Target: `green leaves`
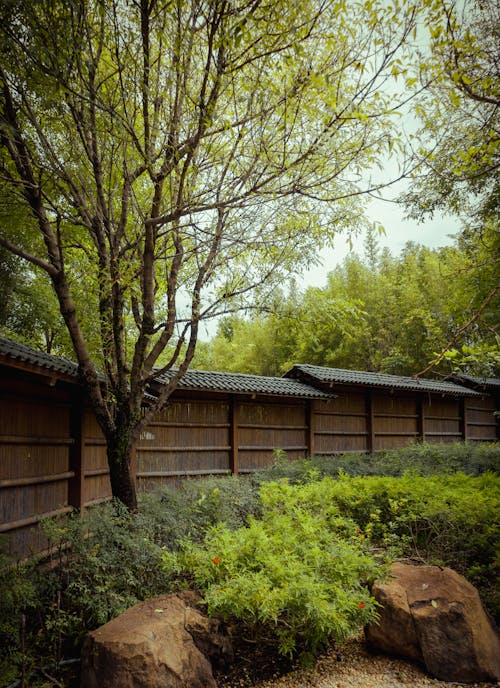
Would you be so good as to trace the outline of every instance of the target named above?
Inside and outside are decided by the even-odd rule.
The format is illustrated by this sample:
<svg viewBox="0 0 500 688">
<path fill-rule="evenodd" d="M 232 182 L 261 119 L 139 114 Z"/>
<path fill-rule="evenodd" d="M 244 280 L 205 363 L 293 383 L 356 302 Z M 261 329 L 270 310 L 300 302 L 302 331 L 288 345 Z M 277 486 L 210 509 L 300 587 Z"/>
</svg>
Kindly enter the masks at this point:
<svg viewBox="0 0 500 688">
<path fill-rule="evenodd" d="M 228 619 L 235 619 L 255 635 L 276 638 L 281 653 L 292 656 L 298 653 L 316 654 L 330 637 L 340 641 L 376 617 L 376 607 L 365 586 L 366 582 L 382 574 L 382 568 L 364 551 L 353 522 L 340 516 L 319 482 L 293 487 L 286 484 L 269 483 L 261 486 L 262 517 L 250 519 L 247 527 L 232 531 L 220 524 L 209 531 L 203 545 L 188 544 L 179 558 L 186 572 L 192 575 L 195 583 L 202 591 L 210 613 Z"/>
</svg>

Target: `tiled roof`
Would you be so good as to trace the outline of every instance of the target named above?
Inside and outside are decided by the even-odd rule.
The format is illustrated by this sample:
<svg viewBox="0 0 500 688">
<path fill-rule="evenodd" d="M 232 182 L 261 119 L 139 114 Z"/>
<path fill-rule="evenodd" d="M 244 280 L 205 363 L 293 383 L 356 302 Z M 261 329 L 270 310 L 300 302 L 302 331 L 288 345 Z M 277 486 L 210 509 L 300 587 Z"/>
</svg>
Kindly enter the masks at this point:
<svg viewBox="0 0 500 688">
<path fill-rule="evenodd" d="M 46 371 L 63 374 L 75 378 L 78 376 L 78 365 L 68 359 L 57 357 L 47 353 L 35 350 L 23 344 L 0 337 L 0 357 L 4 357 L 9 359 L 14 362 L 25 364 L 40 368 Z"/>
<path fill-rule="evenodd" d="M 243 393 L 286 396 L 305 398 L 333 398 L 335 394 L 321 391 L 305 383 L 295 380 L 246 374 L 217 372 L 198 370 L 189 370 L 183 377 L 179 384 L 179 389 L 189 389 Z M 174 373 L 171 371 L 157 377 L 158 382 L 167 382 Z"/>
<path fill-rule="evenodd" d="M 295 364 L 292 369 L 285 374 L 286 377 L 306 380 L 312 384 L 318 383 L 323 384 L 327 383 L 334 384 L 346 384 L 404 390 L 429 392 L 460 396 L 475 396 L 479 393 L 448 381 L 433 380 L 411 377 L 406 377 L 393 375 L 316 366 L 308 364 Z"/>
<path fill-rule="evenodd" d="M 448 377 L 457 382 L 476 389 L 493 390 L 500 390 L 500 378 L 474 376 L 462 373 L 454 373 Z"/>
</svg>

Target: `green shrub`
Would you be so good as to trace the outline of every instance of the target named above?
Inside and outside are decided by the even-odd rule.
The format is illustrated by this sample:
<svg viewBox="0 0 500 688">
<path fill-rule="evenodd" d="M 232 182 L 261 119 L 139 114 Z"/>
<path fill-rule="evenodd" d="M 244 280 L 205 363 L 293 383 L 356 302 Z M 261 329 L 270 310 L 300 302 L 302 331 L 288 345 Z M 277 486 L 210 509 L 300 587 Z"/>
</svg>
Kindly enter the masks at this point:
<svg viewBox="0 0 500 688">
<path fill-rule="evenodd" d="M 138 519 L 147 534 L 154 542 L 169 549 L 177 549 L 186 536 L 196 541 L 202 540 L 208 528 L 219 523 L 224 523 L 231 529 L 236 529 L 245 524 L 249 515 L 258 513 L 260 506 L 257 485 L 248 477 L 227 476 L 222 478 L 210 478 L 184 481 L 179 487 L 164 487 L 156 491 L 140 495 Z"/>
<path fill-rule="evenodd" d="M 164 554 L 164 567 L 168 570 L 183 570 L 191 575 L 195 584 L 202 592 L 210 613 L 244 626 L 245 633 L 261 640 L 275 638 L 282 654 L 291 656 L 297 654 L 306 659 L 317 653 L 328 639 L 342 640 L 376 617 L 376 606 L 368 591 L 367 583 L 383 574 L 381 566 L 365 552 L 353 521 L 341 516 L 332 503 L 326 509 L 313 499 L 311 485 L 293 486 L 286 484 L 267 483 L 261 487 L 262 515 L 260 519 L 250 517 L 247 526 L 234 531 L 221 524 L 209 530 L 203 544 L 187 543 L 182 555 Z"/>
<path fill-rule="evenodd" d="M 417 443 L 404 448 L 367 453 L 362 452 L 324 456 L 314 456 L 310 459 L 291 461 L 286 459 L 286 455 L 278 455 L 272 466 L 259 472 L 254 476 L 254 480 L 258 483 L 286 478 L 293 484 L 305 482 L 311 479 L 328 476 L 336 477 L 342 472 L 355 476 L 383 475 L 388 476 L 400 476 L 409 471 L 421 476 L 461 472 L 476 476 L 486 472 L 500 473 L 500 443 L 457 442 L 448 444 Z"/>
<path fill-rule="evenodd" d="M 500 609 L 499 587 L 500 575 L 500 477 L 489 473 L 476 477 L 459 474 L 453 475 L 436 475 L 426 477 L 408 474 L 399 478 L 378 476 L 352 478 L 342 473 L 338 479 L 326 478 L 310 487 L 318 492 L 318 502 L 334 503 L 342 515 L 356 522 L 365 537 L 373 546 L 383 548 L 388 558 L 408 557 L 431 563 L 450 566 L 464 575 L 477 586 L 486 605 L 498 620 Z"/>
<path fill-rule="evenodd" d="M 21 673 L 29 674 L 32 666 L 32 659 L 27 649 L 32 641 L 32 631 L 27 623 L 27 617 L 33 615 L 33 611 L 37 606 L 36 587 L 34 581 L 37 572 L 33 567 L 19 565 L 0 552 L 0 686 L 6 686 L 13 682 Z"/>
</svg>

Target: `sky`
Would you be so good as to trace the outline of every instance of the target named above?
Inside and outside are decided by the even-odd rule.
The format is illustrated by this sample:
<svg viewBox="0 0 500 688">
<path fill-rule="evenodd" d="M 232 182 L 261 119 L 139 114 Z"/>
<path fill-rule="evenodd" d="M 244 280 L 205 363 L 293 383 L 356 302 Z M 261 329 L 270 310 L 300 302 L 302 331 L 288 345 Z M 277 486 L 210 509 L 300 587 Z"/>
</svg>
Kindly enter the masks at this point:
<svg viewBox="0 0 500 688">
<path fill-rule="evenodd" d="M 368 219 L 372 222 L 380 223 L 385 229 L 385 234 L 378 237 L 379 247 L 388 247 L 393 255 L 397 256 L 409 240 L 431 248 L 435 248 L 452 244 L 454 235 L 459 231 L 461 225 L 457 217 L 445 216 L 436 212 L 433 218 L 428 217 L 422 222 L 405 218 L 404 208 L 392 202 L 380 200 L 372 200 L 367 209 Z M 297 281 L 302 288 L 309 286 L 325 286 L 327 274 L 351 252 L 346 235 L 339 235 L 334 248 L 321 251 L 320 255 L 322 264 L 307 271 Z M 353 246 L 352 250 L 363 258 L 365 234 L 363 233 L 352 239 Z"/>
</svg>

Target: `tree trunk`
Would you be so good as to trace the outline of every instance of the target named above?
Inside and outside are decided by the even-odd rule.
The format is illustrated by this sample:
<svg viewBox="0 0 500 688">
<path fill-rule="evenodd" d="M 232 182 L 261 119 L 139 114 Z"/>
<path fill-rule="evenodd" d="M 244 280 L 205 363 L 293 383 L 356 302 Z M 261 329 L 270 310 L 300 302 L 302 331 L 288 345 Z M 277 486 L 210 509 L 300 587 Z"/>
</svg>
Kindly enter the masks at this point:
<svg viewBox="0 0 500 688">
<path fill-rule="evenodd" d="M 132 473 L 132 459 L 134 447 L 121 433 L 115 433 L 117 434 L 107 438 L 107 455 L 109 468 L 112 493 L 113 497 L 119 499 L 131 512 L 137 512 L 137 497 L 135 477 Z"/>
</svg>

